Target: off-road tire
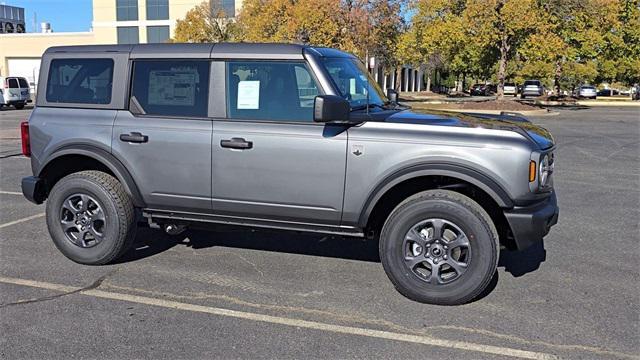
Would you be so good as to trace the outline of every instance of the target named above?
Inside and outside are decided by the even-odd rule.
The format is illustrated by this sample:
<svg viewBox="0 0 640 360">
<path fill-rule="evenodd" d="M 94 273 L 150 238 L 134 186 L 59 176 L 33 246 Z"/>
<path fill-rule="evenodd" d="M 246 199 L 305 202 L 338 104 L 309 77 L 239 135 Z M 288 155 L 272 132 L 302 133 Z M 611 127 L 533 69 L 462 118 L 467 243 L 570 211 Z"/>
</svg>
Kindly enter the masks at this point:
<svg viewBox="0 0 640 360">
<path fill-rule="evenodd" d="M 75 262 L 90 265 L 102 265 L 112 262 L 122 255 L 130 248 L 134 241 L 136 229 L 135 212 L 133 204 L 121 183 L 114 177 L 106 173 L 98 171 L 81 171 L 67 176 L 59 180 L 50 192 L 46 207 L 46 217 L 48 229 L 56 247 L 67 257 Z M 70 195 L 79 193 L 88 195 L 100 203 L 105 216 L 103 237 L 101 241 L 93 247 L 83 248 L 71 242 L 67 237 L 61 225 L 62 204 Z"/>
<path fill-rule="evenodd" d="M 419 302 L 442 305 L 456 305 L 470 302 L 480 295 L 490 283 L 496 271 L 499 253 L 499 240 L 497 231 L 489 215 L 478 203 L 466 196 L 456 192 L 445 190 L 430 190 L 415 194 L 402 202 L 391 212 L 382 229 L 379 244 L 380 258 L 386 274 L 399 292 L 408 298 Z M 470 257 L 466 271 L 453 281 L 445 284 L 431 284 L 418 277 L 405 263 L 403 241 L 408 231 L 417 223 L 427 218 L 440 218 L 455 224 L 465 233 L 469 241 Z"/>
</svg>

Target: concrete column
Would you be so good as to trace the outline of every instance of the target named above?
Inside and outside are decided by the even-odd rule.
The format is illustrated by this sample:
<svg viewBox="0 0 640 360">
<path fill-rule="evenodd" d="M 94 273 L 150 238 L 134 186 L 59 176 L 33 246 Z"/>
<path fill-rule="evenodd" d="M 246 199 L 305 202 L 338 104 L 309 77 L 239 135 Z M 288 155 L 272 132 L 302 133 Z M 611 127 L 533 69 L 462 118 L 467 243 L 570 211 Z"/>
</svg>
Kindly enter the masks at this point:
<svg viewBox="0 0 640 360">
<path fill-rule="evenodd" d="M 404 69 L 403 67 L 404 72 L 403 87 L 405 92 L 407 92 L 409 89 L 409 69 L 405 67 Z"/>
<path fill-rule="evenodd" d="M 409 78 L 411 83 L 410 87 L 410 91 L 416 91 L 416 75 L 413 71 L 413 68 L 409 69 Z"/>
<path fill-rule="evenodd" d="M 423 70 L 424 69 L 420 68 L 418 70 L 418 83 L 417 81 L 418 87 L 418 91 L 422 91 L 423 89 Z"/>
</svg>

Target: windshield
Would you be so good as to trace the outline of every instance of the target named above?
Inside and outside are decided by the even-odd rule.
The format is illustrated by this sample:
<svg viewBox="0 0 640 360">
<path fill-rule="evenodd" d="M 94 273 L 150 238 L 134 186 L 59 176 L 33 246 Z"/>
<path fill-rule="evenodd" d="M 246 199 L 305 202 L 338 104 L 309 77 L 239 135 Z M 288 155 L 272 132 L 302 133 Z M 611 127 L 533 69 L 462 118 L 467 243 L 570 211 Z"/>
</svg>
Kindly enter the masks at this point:
<svg viewBox="0 0 640 360">
<path fill-rule="evenodd" d="M 341 96 L 345 98 L 349 102 L 352 109 L 358 107 L 365 107 L 369 104 L 383 106 L 387 101 L 382 90 L 375 81 L 370 76 L 366 69 L 361 62 L 356 59 L 350 58 L 322 58 L 323 64 L 327 71 L 330 75 Z"/>
</svg>

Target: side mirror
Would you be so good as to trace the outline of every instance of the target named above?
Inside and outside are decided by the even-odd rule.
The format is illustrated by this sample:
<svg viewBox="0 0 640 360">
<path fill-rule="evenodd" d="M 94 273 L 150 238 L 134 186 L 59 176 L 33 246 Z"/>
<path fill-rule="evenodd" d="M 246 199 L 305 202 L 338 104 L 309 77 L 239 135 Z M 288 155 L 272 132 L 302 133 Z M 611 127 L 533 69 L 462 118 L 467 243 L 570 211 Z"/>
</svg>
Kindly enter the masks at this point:
<svg viewBox="0 0 640 360">
<path fill-rule="evenodd" d="M 398 102 L 398 93 L 392 88 L 388 88 L 387 91 L 387 97 L 390 102 L 394 104 L 397 104 Z"/>
<path fill-rule="evenodd" d="M 348 101 L 339 96 L 333 95 L 317 95 L 314 100 L 314 122 L 327 123 L 333 122 L 348 123 L 350 115 L 350 105 Z"/>
</svg>

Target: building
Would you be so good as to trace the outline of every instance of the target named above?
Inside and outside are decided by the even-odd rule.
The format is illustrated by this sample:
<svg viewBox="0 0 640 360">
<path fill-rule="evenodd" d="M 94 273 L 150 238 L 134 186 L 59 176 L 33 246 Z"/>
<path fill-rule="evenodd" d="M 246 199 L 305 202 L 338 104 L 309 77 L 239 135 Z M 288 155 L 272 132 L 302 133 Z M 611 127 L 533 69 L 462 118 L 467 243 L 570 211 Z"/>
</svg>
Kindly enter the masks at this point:
<svg viewBox="0 0 640 360">
<path fill-rule="evenodd" d="M 93 0 L 93 18 L 91 29 L 85 32 L 66 32 L 56 33 L 48 24 L 42 23 L 42 32 L 24 33 L 9 33 L 0 31 L 0 76 L 24 76 L 35 86 L 38 80 L 41 54 L 49 47 L 68 45 L 126 44 L 165 42 L 172 36 L 177 20 L 185 17 L 187 12 L 204 1 L 209 1 L 213 8 L 224 10 L 229 17 L 235 17 L 242 5 L 242 0 Z M 0 10 L 0 23 L 21 24 L 21 29 L 25 29 L 24 9 L 0 5 L 0 9 L 12 9 L 7 14 L 12 18 L 2 19 L 3 10 Z"/>
<path fill-rule="evenodd" d="M 26 28 L 25 23 L 24 8 L 15 7 L 6 5 L 0 5 L 0 34 L 7 33 L 24 33 Z"/>
</svg>

